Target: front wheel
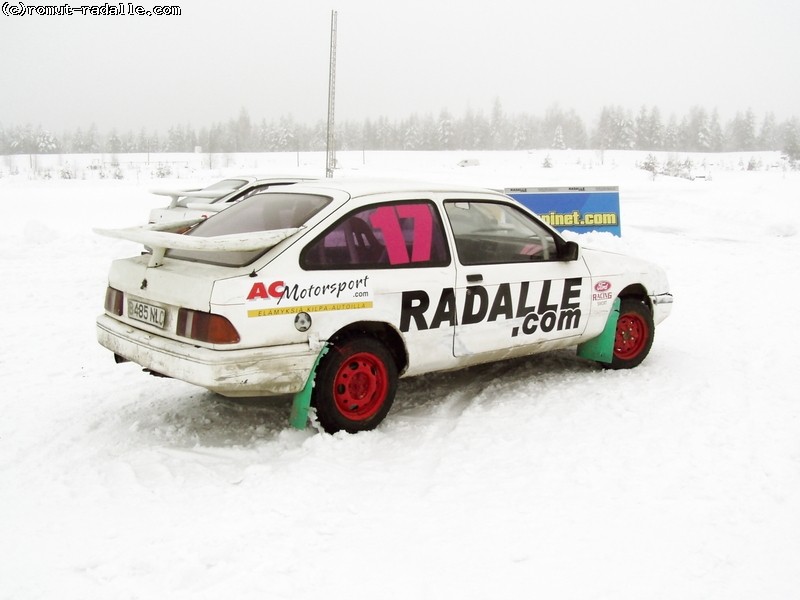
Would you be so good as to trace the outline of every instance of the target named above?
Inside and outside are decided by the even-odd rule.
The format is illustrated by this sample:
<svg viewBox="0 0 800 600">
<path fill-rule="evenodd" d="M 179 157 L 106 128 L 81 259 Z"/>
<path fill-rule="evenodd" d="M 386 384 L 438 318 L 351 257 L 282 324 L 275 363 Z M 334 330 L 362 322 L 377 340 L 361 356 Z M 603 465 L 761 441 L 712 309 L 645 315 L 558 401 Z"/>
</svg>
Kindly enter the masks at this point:
<svg viewBox="0 0 800 600">
<path fill-rule="evenodd" d="M 332 433 L 342 430 L 352 433 L 373 429 L 384 419 L 392 404 L 397 386 L 397 368 L 388 350 L 377 340 L 367 337 L 357 337 L 334 345 L 321 361 L 318 368 L 312 398 L 319 422 L 325 431 Z"/>
<path fill-rule="evenodd" d="M 641 363 L 648 354 L 653 343 L 654 331 L 654 326 L 652 313 L 646 305 L 638 299 L 622 299 L 620 306 L 620 312 L 617 324 L 612 361 L 610 365 L 611 369 L 625 369 L 635 367 Z"/>
</svg>

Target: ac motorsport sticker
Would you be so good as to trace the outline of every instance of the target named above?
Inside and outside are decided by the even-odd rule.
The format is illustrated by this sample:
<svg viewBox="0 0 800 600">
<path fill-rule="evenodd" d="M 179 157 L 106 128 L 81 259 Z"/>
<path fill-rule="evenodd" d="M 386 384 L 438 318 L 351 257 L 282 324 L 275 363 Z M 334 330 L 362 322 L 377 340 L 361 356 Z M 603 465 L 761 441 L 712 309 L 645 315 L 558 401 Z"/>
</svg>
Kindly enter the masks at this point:
<svg viewBox="0 0 800 600">
<path fill-rule="evenodd" d="M 291 315 L 301 312 L 319 312 L 373 308 L 372 291 L 369 285 L 369 274 L 360 278 L 340 279 L 298 283 L 281 280 L 266 282 L 258 281 L 252 284 L 246 300 L 255 307 L 247 310 L 247 316 L 251 318 L 256 317 L 282 315 Z"/>
<path fill-rule="evenodd" d="M 518 284 L 504 283 L 497 286 L 490 299 L 490 291 L 481 285 L 468 286 L 464 305 L 459 316 L 453 288 L 443 288 L 435 308 L 431 308 L 431 298 L 423 289 L 402 292 L 400 331 L 407 332 L 413 327 L 418 330 L 436 329 L 443 326 L 467 325 L 504 320 L 522 319 L 521 325 L 512 327 L 511 336 L 516 338 L 519 334 L 530 335 L 538 331 L 548 333 L 554 330 L 560 331 L 578 328 L 581 320 L 580 299 L 583 278 L 570 278 L 565 280 L 530 282 L 525 281 Z M 561 284 L 560 294 L 556 288 Z"/>
</svg>

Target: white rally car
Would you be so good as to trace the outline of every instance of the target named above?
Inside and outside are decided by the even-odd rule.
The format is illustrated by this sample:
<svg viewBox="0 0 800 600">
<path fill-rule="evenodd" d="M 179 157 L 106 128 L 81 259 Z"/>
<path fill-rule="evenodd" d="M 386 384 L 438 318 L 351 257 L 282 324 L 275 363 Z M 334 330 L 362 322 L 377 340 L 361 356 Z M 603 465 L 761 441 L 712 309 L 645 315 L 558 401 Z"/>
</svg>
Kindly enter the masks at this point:
<svg viewBox="0 0 800 600">
<path fill-rule="evenodd" d="M 652 264 L 618 254 L 582 248 L 566 240 L 512 198 L 489 190 L 396 182 L 319 179 L 249 197 L 179 235 L 157 225 L 97 232 L 146 244 L 151 252 L 112 263 L 103 313 L 97 320 L 97 338 L 120 362 L 133 361 L 153 373 L 181 379 L 226 396 L 259 396 L 307 393 L 321 425 L 329 432 L 372 429 L 387 416 L 400 378 L 577 345 L 581 354 L 613 368 L 636 367 L 650 351 L 656 325 L 670 313 L 672 299 L 664 272 Z"/>
</svg>

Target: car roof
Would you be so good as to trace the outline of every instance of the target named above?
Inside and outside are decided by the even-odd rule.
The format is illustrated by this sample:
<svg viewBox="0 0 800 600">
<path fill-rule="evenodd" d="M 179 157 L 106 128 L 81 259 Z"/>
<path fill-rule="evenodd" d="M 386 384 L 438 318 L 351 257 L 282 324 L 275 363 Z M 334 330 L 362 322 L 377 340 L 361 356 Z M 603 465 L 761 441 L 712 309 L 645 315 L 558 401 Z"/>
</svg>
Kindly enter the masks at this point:
<svg viewBox="0 0 800 600">
<path fill-rule="evenodd" d="M 485 188 L 448 183 L 396 179 L 358 178 L 334 178 L 332 179 L 319 179 L 301 182 L 292 186 L 291 193 L 322 193 L 326 191 L 344 192 L 353 198 L 384 193 L 443 193 L 450 194 L 454 193 L 487 194 L 499 197 L 505 197 L 501 192 Z"/>
</svg>

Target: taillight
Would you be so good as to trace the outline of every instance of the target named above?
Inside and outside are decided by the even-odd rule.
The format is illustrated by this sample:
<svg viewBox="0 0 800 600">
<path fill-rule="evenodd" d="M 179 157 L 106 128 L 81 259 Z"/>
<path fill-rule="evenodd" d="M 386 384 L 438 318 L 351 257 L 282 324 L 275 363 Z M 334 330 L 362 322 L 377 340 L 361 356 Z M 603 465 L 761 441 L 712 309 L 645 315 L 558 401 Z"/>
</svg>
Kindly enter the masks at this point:
<svg viewBox="0 0 800 600">
<path fill-rule="evenodd" d="M 217 344 L 232 344 L 240 342 L 240 337 L 236 329 L 227 318 L 214 314 L 182 308 L 178 312 L 177 328 L 176 333 L 181 336 L 208 343 Z"/>
<path fill-rule="evenodd" d="M 122 292 L 111 287 L 107 287 L 104 306 L 106 311 L 117 316 L 122 316 L 123 312 L 123 294 Z"/>
</svg>

